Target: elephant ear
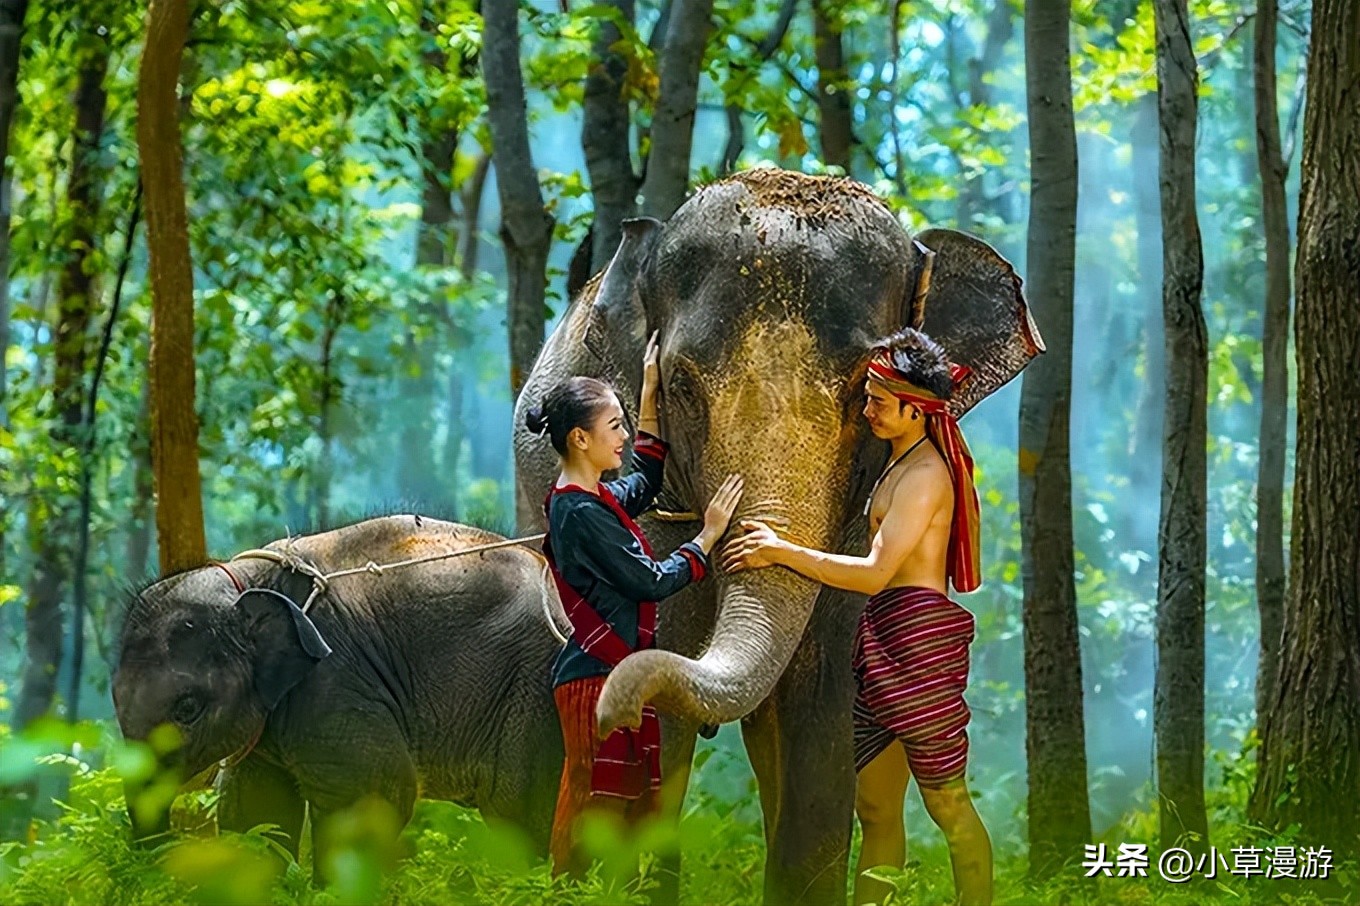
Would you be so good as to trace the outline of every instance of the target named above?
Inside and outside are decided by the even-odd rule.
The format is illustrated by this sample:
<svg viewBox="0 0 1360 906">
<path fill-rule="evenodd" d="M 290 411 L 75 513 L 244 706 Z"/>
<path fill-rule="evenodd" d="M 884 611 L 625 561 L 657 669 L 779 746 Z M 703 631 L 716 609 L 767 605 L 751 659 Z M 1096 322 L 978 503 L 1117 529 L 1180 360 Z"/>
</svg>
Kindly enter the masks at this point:
<svg viewBox="0 0 1360 906">
<path fill-rule="evenodd" d="M 247 634 L 253 644 L 253 680 L 255 688 L 270 711 L 320 661 L 331 654 L 331 649 L 311 619 L 287 595 L 268 589 L 255 588 L 245 591 L 236 602 L 246 620 Z"/>
<path fill-rule="evenodd" d="M 970 370 L 968 374 L 956 387 L 949 407 L 957 418 L 1019 374 L 1032 359 L 1044 351 L 1044 343 L 1030 315 L 1022 290 L 1022 281 L 1010 263 L 988 244 L 966 233 L 945 229 L 930 229 L 916 236 L 919 254 L 915 258 L 915 295 L 909 307 L 908 325 L 920 329 L 943 346 L 951 361 Z"/>
<path fill-rule="evenodd" d="M 587 347 L 601 360 L 631 367 L 635 359 L 640 361 L 646 334 L 646 314 L 637 290 L 638 277 L 645 262 L 655 247 L 661 231 L 661 221 L 648 217 L 623 219 L 620 245 L 603 273 L 592 304 L 591 318 L 584 340 Z M 635 356 L 611 355 L 609 347 L 615 344 L 637 347 Z"/>
</svg>

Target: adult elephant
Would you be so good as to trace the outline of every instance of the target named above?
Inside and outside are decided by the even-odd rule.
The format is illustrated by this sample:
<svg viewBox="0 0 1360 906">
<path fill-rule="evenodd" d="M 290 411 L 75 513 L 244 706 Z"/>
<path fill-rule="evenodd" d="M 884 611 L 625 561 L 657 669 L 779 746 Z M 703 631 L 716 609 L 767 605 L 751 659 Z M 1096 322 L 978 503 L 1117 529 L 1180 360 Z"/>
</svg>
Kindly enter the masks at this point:
<svg viewBox="0 0 1360 906">
<path fill-rule="evenodd" d="M 692 535 L 694 526 L 676 522 L 701 509 L 728 472 L 743 473 L 747 489 L 737 515 L 783 526 L 799 545 L 850 552 L 866 547 L 863 501 L 885 460 L 886 445 L 873 441 L 860 416 L 867 353 L 872 340 L 910 323 L 938 339 L 956 362 L 974 369 L 952 404 L 958 415 L 1019 372 L 1043 348 L 1012 267 L 986 244 L 958 232 L 932 229 L 913 241 L 883 202 L 859 182 L 756 168 L 702 187 L 664 224 L 645 218 L 626 222 L 623 241 L 607 269 L 585 286 L 542 351 L 516 405 L 515 432 L 521 530 L 542 528 L 542 501 L 556 470 L 552 450 L 523 427 L 523 411 L 566 375 L 586 374 L 613 380 L 626 407 L 636 405 L 644 338 L 659 330 L 664 432 L 672 447 L 660 508 L 671 514 L 651 517 L 646 527 L 660 550 Z M 851 717 L 854 688 L 849 651 L 863 597 L 824 588 L 785 570 L 769 569 L 722 576 L 663 605 L 657 650 L 636 653 L 614 669 L 598 706 L 603 728 L 635 722 L 645 701 L 666 713 L 664 771 L 681 785 L 686 782 L 697 726 L 739 720 L 759 785 L 767 844 L 765 894 L 767 902 L 842 902 L 854 799 Z"/>
<path fill-rule="evenodd" d="M 145 741 L 166 723 L 176 727 L 181 744 L 164 754 L 171 796 L 180 783 L 227 759 L 217 814 L 220 828 L 242 832 L 265 822 L 281 827 L 296 858 L 305 807 L 310 807 L 316 852 L 324 853 L 326 816 L 371 795 L 389 803 L 404 826 L 418 795 L 478 808 L 488 821 L 516 825 L 545 854 L 564 752 L 549 685 L 550 667 L 561 645 L 549 627 L 545 604 L 564 620 L 540 555 L 480 529 L 414 516 L 389 516 L 324 533 L 281 540 L 227 562 L 174 575 L 149 586 L 134 598 L 128 612 L 112 689 L 117 718 L 126 738 Z M 134 830 L 139 837 L 167 827 L 167 795 L 156 804 L 145 785 L 127 791 Z M 378 572 L 365 567 L 410 560 L 425 561 Z M 340 570 L 350 574 L 317 581 Z"/>
</svg>

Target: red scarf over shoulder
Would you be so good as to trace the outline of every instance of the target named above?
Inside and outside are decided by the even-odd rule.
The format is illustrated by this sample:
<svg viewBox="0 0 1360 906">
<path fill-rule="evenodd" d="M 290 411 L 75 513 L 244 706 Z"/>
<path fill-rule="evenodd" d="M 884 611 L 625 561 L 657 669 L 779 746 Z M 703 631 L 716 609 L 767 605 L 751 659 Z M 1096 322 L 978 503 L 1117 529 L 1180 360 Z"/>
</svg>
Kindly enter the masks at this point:
<svg viewBox="0 0 1360 906">
<path fill-rule="evenodd" d="M 894 366 L 886 352 L 880 350 L 871 360 L 868 367 L 869 376 L 897 398 L 915 406 L 926 416 L 926 430 L 950 470 L 954 492 L 954 506 L 947 558 L 947 576 L 959 593 L 973 591 L 981 585 L 980 550 L 980 507 L 973 479 L 973 460 L 957 421 L 950 412 L 947 402 L 910 383 L 904 374 Z M 953 364 L 950 375 L 956 387 L 968 374 L 970 369 Z"/>
<path fill-rule="evenodd" d="M 626 727 L 615 730 L 600 744 L 594 758 L 591 787 L 592 794 L 636 800 L 648 790 L 659 790 L 661 779 L 661 731 L 659 717 L 655 709 L 649 705 L 643 708 L 641 725 L 636 729 Z M 654 644 L 657 608 L 656 602 L 644 601 L 638 603 L 638 644 L 635 650 L 604 620 L 592 605 L 564 580 L 554 560 L 550 535 L 544 539 L 544 553 L 572 628 L 572 639 L 587 653 L 614 668 L 633 651 L 651 648 Z M 608 489 L 602 483 L 597 490 L 599 500 L 607 506 L 638 541 L 646 554 L 652 557 L 652 549 L 645 535 Z M 544 503 L 546 515 L 555 493 L 585 490 L 573 485 L 552 489 Z"/>
</svg>

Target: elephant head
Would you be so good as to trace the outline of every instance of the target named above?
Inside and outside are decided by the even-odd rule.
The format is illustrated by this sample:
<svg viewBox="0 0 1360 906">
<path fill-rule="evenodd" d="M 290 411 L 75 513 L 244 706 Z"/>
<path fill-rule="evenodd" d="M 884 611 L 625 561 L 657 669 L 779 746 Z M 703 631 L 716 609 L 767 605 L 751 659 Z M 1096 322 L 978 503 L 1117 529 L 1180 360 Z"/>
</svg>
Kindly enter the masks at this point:
<svg viewBox="0 0 1360 906">
<path fill-rule="evenodd" d="M 784 530 L 794 542 L 821 549 L 838 549 L 858 516 L 870 475 L 884 454 L 860 419 L 867 352 L 873 340 L 906 325 L 920 327 L 940 341 L 955 361 L 974 369 L 968 385 L 959 388 L 957 415 L 1013 376 L 1042 348 L 1012 267 L 981 241 L 949 231 L 932 231 L 913 242 L 884 203 L 858 182 L 757 168 L 700 188 L 664 226 L 652 220 L 629 221 L 619 250 L 602 276 L 589 284 L 548 343 L 520 399 L 520 406 L 535 404 L 555 381 L 580 372 L 613 379 L 626 406 L 636 399 L 643 342 L 652 330 L 660 330 L 663 427 L 672 448 L 662 505 L 698 513 L 728 472 L 741 472 L 747 488 L 736 518 L 762 519 Z M 719 614 L 708 648 L 697 661 L 657 649 L 636 653 L 613 670 L 598 706 L 602 729 L 636 722 L 645 701 L 708 724 L 744 717 L 770 693 L 801 638 L 821 586 L 780 568 L 719 576 Z M 548 488 L 554 462 L 519 437 L 522 519 Z"/>
<path fill-rule="evenodd" d="M 170 791 L 222 760 L 244 755 L 259 739 L 269 713 L 331 650 L 294 598 L 310 583 L 303 577 L 285 574 L 281 588 L 250 588 L 238 593 L 229 574 L 213 566 L 172 576 L 148 587 L 134 598 L 127 614 L 111 691 L 119 724 L 126 739 L 145 742 L 164 726 L 174 727 L 177 746 L 158 746 L 161 774 L 171 777 Z M 165 828 L 167 800 L 139 808 L 143 783 L 130 785 L 128 800 L 135 835 L 140 836 Z"/>
</svg>

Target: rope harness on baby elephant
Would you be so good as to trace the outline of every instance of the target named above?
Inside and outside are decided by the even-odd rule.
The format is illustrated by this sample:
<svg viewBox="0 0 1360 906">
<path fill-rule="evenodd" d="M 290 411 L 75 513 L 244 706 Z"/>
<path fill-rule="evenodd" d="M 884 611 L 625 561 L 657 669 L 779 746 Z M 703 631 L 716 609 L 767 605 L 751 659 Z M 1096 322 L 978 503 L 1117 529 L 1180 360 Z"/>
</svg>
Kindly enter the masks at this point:
<svg viewBox="0 0 1360 906">
<path fill-rule="evenodd" d="M 319 595 L 329 589 L 332 580 L 355 575 L 381 576 L 398 569 L 511 547 L 541 542 L 545 537 L 544 533 L 472 546 L 467 548 L 382 564 L 370 560 L 362 566 L 332 571 L 324 573 L 292 549 L 291 538 L 285 550 L 251 549 L 238 553 L 225 563 L 217 562 L 212 564 L 226 573 L 240 593 L 246 588 L 230 569 L 228 563 L 248 559 L 261 559 L 273 562 L 310 578 L 312 583 L 311 591 L 300 609 L 305 615 Z M 544 591 L 542 596 L 544 615 L 551 631 L 560 644 L 566 644 L 567 639 L 558 625 L 552 612 L 548 589 L 547 567 L 545 562 L 542 570 Z"/>
</svg>

